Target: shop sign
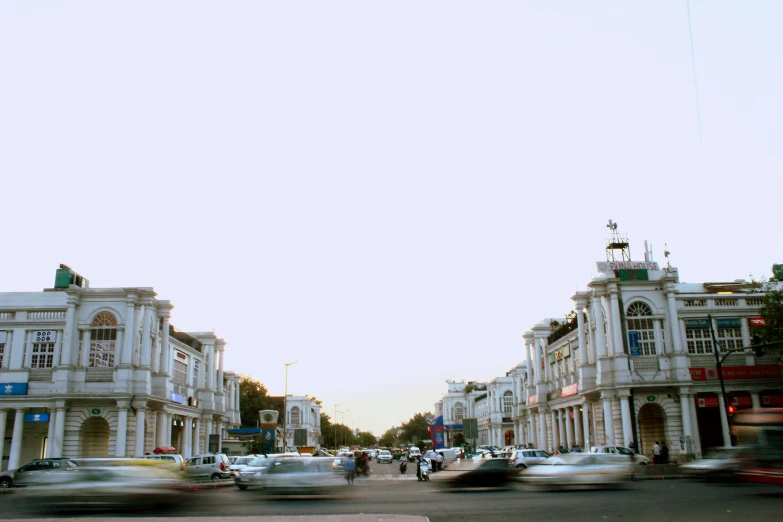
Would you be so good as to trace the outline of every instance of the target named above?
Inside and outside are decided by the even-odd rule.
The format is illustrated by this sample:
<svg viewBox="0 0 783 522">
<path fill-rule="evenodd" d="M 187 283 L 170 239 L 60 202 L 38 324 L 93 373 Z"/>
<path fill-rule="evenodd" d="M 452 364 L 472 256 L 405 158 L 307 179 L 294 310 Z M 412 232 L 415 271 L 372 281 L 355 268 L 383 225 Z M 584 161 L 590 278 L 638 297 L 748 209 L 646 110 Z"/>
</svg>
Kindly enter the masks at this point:
<svg viewBox="0 0 783 522">
<path fill-rule="evenodd" d="M 761 395 L 761 402 L 763 406 L 783 406 L 783 395 Z"/>
<path fill-rule="evenodd" d="M 727 380 L 732 379 L 749 379 L 772 378 L 777 378 L 781 376 L 781 369 L 779 365 L 758 365 L 756 366 L 726 366 L 722 367 L 723 371 L 723 378 Z"/>
<path fill-rule="evenodd" d="M 629 331 L 628 334 L 629 338 L 630 352 L 631 356 L 640 356 L 640 351 L 638 339 L 638 331 Z"/>
<path fill-rule="evenodd" d="M 651 402 L 651 403 L 656 401 L 656 396 L 652 395 L 646 397 L 647 401 L 647 402 Z"/>
<path fill-rule="evenodd" d="M 2 390 L 2 395 L 27 395 L 28 391 L 28 383 L 0 383 L 0 387 Z"/>
<path fill-rule="evenodd" d="M 641 262 L 625 261 L 621 262 L 599 261 L 595 263 L 598 272 L 605 272 L 619 270 L 660 270 L 659 266 L 657 262 Z"/>
<path fill-rule="evenodd" d="M 719 403 L 718 398 L 714 397 L 707 397 L 705 398 L 697 398 L 697 406 L 700 408 L 705 408 L 718 407 Z"/>
<path fill-rule="evenodd" d="M 755 327 L 765 327 L 767 324 L 765 319 L 761 317 L 751 317 L 753 318 L 748 318 L 748 322 L 750 326 Z"/>
<path fill-rule="evenodd" d="M 731 404 L 741 407 L 747 407 L 752 406 L 752 401 L 750 397 L 746 396 L 740 396 L 736 397 L 732 397 Z"/>
<path fill-rule="evenodd" d="M 533 396 L 529 396 L 528 399 L 527 403 L 528 405 L 532 405 L 537 404 L 538 400 L 537 395 L 531 395 Z"/>
<path fill-rule="evenodd" d="M 184 396 L 180 394 L 170 391 L 169 394 L 169 399 L 173 401 L 181 404 L 184 403 Z"/>
<path fill-rule="evenodd" d="M 709 319 L 684 319 L 685 329 L 710 329 L 711 327 Z"/>
<path fill-rule="evenodd" d="M 567 358 L 570 357 L 571 353 L 571 348 L 570 344 L 568 344 L 564 346 L 562 352 L 563 358 Z"/>
<path fill-rule="evenodd" d="M 502 417 L 502 422 L 507 423 L 508 423 L 512 422 L 512 418 L 510 417 Z"/>
<path fill-rule="evenodd" d="M 563 360 L 563 352 L 559 350 L 555 352 L 555 360 L 559 362 Z"/>
<path fill-rule="evenodd" d="M 740 318 L 716 318 L 717 328 L 740 328 L 742 327 Z"/>
<path fill-rule="evenodd" d="M 617 271 L 618 278 L 622 281 L 648 281 L 649 279 L 648 270 L 644 269 L 629 270 L 623 269 Z"/>
<path fill-rule="evenodd" d="M 50 418 L 50 413 L 26 413 L 24 416 L 24 423 L 36 423 L 49 422 Z"/>
<path fill-rule="evenodd" d="M 556 359 L 555 360 L 556 356 L 555 353 L 550 353 L 549 356 L 549 362 L 550 364 L 554 364 Z"/>
<path fill-rule="evenodd" d="M 573 383 L 573 384 L 566 386 L 561 389 L 561 397 L 566 397 L 570 396 L 575 395 L 578 393 L 578 383 Z"/>
<path fill-rule="evenodd" d="M 703 381 L 707 379 L 707 373 L 705 368 L 689 368 L 690 376 L 692 381 Z"/>
<path fill-rule="evenodd" d="M 93 408 L 92 410 L 91 408 L 91 414 L 94 415 L 99 415 L 101 412 L 101 410 L 97 408 Z"/>
</svg>

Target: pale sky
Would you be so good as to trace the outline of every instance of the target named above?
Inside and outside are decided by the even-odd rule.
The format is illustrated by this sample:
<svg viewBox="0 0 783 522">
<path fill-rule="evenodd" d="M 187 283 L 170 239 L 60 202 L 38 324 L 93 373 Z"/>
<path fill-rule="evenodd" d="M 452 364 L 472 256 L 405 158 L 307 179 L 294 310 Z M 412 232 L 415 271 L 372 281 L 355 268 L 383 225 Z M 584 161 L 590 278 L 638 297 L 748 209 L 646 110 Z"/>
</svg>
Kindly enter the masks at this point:
<svg viewBox="0 0 783 522">
<path fill-rule="evenodd" d="M 175 305 L 171 323 L 186 331 L 214 330 L 227 341 L 226 367 L 260 380 L 277 396 L 285 390 L 285 362 L 300 361 L 290 369 L 289 393 L 317 395 L 329 416 L 338 402 L 348 424 L 378 433 L 432 407 L 446 391 L 445 379 L 490 380 L 524 359 L 523 333 L 544 317 L 562 316 L 574 307 L 570 297 L 588 283 L 604 253 L 610 217 L 629 235 L 635 260 L 642 258 L 643 240 L 649 240 L 661 265 L 665 242 L 684 282 L 731 280 L 769 273 L 772 262 L 783 262 L 779 230 L 783 128 L 782 1 L 694 1 L 691 6 L 704 142 L 702 169 L 686 1 L 417 2 L 76 2 L 4 0 L 0 2 L 0 166 L 4 279 L 0 291 L 37 291 L 52 286 L 58 263 L 67 263 L 98 287 L 150 286 Z"/>
</svg>

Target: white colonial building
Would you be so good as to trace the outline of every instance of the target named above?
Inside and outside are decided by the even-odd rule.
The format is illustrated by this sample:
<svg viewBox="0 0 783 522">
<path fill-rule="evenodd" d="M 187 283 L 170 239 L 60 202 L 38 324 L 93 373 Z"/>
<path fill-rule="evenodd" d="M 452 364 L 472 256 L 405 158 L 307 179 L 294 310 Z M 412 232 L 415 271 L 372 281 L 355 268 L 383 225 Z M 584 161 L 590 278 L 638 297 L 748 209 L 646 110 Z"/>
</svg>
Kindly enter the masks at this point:
<svg viewBox="0 0 783 522">
<path fill-rule="evenodd" d="M 161 446 L 172 446 L 185 457 L 202 452 L 220 450 L 225 429 L 239 425 L 239 375 L 224 370 L 225 341 L 211 332 L 184 333 L 170 325 L 171 302 L 157 299 L 153 288 L 90 288 L 86 280 L 61 264 L 54 288 L 42 292 L 0 293 L 0 453 L 3 457 L 2 469 L 14 469 L 34 458 L 69 456 L 78 457 L 139 456 Z"/>
<path fill-rule="evenodd" d="M 722 367 L 728 401 L 737 408 L 783 406 L 783 387 L 780 362 L 774 354 L 757 357 L 751 349 L 728 354 L 727 350 L 751 346 L 753 329 L 764 323 L 758 316 L 762 297 L 744 280 L 690 284 L 680 282 L 676 267 L 661 267 L 646 254 L 647 262 L 611 261 L 597 263 L 598 275 L 582 290 L 573 296 L 575 314 L 559 321 L 543 320 L 524 334 L 527 361 L 496 381 L 496 389 L 487 384 L 486 397 L 478 397 L 473 412 L 480 426 L 505 428 L 505 418 L 512 417 L 516 444 L 528 444 L 544 449 L 618 445 L 634 447 L 649 457 L 654 441 L 667 441 L 673 461 L 700 456 L 703 448 L 732 444 L 728 415 L 718 379 L 712 336 L 714 330 L 721 357 L 727 355 Z M 509 440 L 491 428 L 479 441 L 500 446 Z M 506 416 L 502 399 L 508 388 L 512 393 L 512 415 Z M 444 411 L 456 400 L 449 384 L 449 392 L 441 401 Z M 506 388 L 507 377 L 513 382 Z"/>
<path fill-rule="evenodd" d="M 322 434 L 321 432 L 320 405 L 308 396 L 289 396 L 287 399 L 287 412 L 285 428 L 285 440 L 286 450 L 295 451 L 296 447 L 310 446 L 320 448 L 319 440 Z"/>
</svg>

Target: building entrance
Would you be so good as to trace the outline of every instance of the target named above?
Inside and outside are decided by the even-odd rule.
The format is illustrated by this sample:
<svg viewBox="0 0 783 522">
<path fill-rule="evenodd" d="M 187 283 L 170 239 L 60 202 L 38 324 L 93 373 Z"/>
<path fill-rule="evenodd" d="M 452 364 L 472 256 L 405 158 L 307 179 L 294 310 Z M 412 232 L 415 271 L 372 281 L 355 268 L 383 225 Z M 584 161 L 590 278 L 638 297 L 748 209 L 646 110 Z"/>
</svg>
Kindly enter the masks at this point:
<svg viewBox="0 0 783 522">
<path fill-rule="evenodd" d="M 665 413 L 662 407 L 655 403 L 647 403 L 641 407 L 638 417 L 640 445 L 638 451 L 652 459 L 652 448 L 656 441 L 660 443 L 666 440 Z"/>
<path fill-rule="evenodd" d="M 97 416 L 93 416 L 84 421 L 80 430 L 80 441 L 79 456 L 86 458 L 92 458 L 109 457 L 110 425 L 103 417 Z"/>
</svg>

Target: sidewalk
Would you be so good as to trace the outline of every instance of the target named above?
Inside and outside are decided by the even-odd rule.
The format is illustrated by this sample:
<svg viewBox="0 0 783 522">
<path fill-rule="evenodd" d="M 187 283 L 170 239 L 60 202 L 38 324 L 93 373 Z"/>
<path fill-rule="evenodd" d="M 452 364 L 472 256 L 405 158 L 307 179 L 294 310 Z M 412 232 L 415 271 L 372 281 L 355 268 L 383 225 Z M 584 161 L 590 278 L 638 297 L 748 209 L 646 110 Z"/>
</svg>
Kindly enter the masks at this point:
<svg viewBox="0 0 783 522">
<path fill-rule="evenodd" d="M 686 475 L 680 471 L 678 464 L 652 464 L 645 466 L 639 466 L 639 468 L 644 468 L 637 474 L 638 480 L 669 480 L 682 479 L 686 478 Z"/>
<path fill-rule="evenodd" d="M 334 522 L 429 522 L 428 518 L 424 516 L 384 514 L 347 514 L 345 515 L 324 515 L 302 516 L 298 515 L 286 516 L 278 515 L 243 517 L 220 517 L 220 522 L 248 522 L 249 520 L 261 522 L 315 522 L 319 521 Z M 133 519 L 139 522 L 213 522 L 216 517 L 142 517 Z M 47 518 L 45 519 L 23 519 L 27 522 L 73 522 L 73 518 Z M 127 522 L 127 518 L 100 518 L 105 522 Z"/>
</svg>

